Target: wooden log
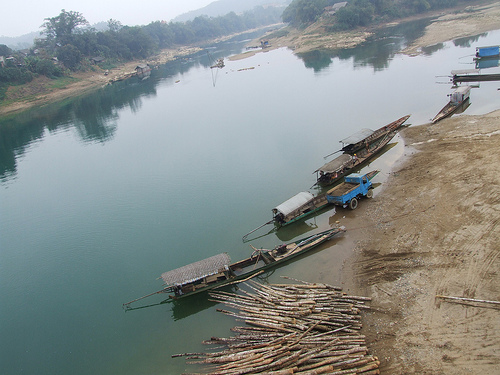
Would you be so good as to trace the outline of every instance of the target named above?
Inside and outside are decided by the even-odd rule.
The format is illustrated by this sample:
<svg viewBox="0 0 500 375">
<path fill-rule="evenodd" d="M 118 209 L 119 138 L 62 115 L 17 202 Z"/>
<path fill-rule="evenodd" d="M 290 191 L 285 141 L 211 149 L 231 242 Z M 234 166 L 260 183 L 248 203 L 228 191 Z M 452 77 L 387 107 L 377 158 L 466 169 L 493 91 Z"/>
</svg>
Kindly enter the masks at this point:
<svg viewBox="0 0 500 375">
<path fill-rule="evenodd" d="M 368 371 L 378 369 L 380 365 L 380 361 L 373 361 L 373 362 L 362 367 L 356 369 L 356 371 L 358 374 L 362 374 Z"/>
<path fill-rule="evenodd" d="M 300 371 L 295 373 L 295 374 L 306 375 L 316 375 L 320 374 L 331 373 L 333 370 L 333 366 L 329 365 L 321 367 L 312 370 L 304 371 Z"/>
<path fill-rule="evenodd" d="M 265 327 L 273 329 L 284 332 L 293 333 L 296 331 L 288 328 L 285 328 L 284 325 L 280 325 L 269 323 L 261 322 L 250 320 L 244 320 L 246 324 L 254 325 L 260 327 Z"/>
<path fill-rule="evenodd" d="M 293 375 L 296 370 L 296 368 L 289 368 L 287 369 L 283 369 L 274 371 L 264 372 L 258 373 L 261 375 Z"/>
<path fill-rule="evenodd" d="M 440 295 L 436 295 L 436 298 L 439 298 L 445 300 L 446 302 L 450 302 L 459 304 L 470 305 L 476 307 L 482 307 L 489 308 L 500 309 L 500 301 L 488 300 L 476 299 L 461 297 L 446 296 Z M 477 306 L 477 304 L 484 304 L 487 306 Z"/>
</svg>

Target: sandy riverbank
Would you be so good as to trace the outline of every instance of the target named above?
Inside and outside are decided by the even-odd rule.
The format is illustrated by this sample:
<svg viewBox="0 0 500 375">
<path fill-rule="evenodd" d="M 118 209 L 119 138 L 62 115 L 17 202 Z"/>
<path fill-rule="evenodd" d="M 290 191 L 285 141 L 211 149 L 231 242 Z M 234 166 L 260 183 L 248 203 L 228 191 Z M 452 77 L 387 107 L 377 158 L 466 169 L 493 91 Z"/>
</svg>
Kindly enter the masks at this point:
<svg viewBox="0 0 500 375">
<path fill-rule="evenodd" d="M 417 40 L 403 52 L 410 55 L 418 53 L 421 48 L 463 37 L 470 37 L 488 31 L 500 29 L 500 1 L 472 1 L 460 7 L 433 12 L 397 21 L 401 23 L 420 18 L 434 18 L 433 22 L 427 27 L 425 35 Z M 265 49 L 265 51 L 284 47 L 292 49 L 296 53 L 303 53 L 315 50 L 332 50 L 355 47 L 363 42 L 374 33 L 374 27 L 362 28 L 353 31 L 333 33 L 325 33 L 324 29 L 325 23 L 320 21 L 301 31 L 294 29 L 286 29 L 286 32 L 281 32 L 282 36 L 273 38 L 270 32 L 268 39 L 271 47 Z M 262 51 L 258 50 L 252 50 L 230 57 L 230 60 L 237 60 L 249 57 Z M 258 39 L 247 44 L 252 45 L 260 44 Z M 375 27 L 382 28 L 388 25 L 379 25 Z"/>
<path fill-rule="evenodd" d="M 426 124 L 407 128 L 401 133 L 405 141 L 405 155 L 395 168 L 379 193 L 368 205 L 362 205 L 351 226 L 364 229 L 356 229 L 357 243 L 355 253 L 343 267 L 345 287 L 373 298 L 373 310 L 365 316 L 364 328 L 371 350 L 381 361 L 382 374 L 497 374 L 500 363 L 500 306 L 483 305 L 476 307 L 447 302 L 435 296 L 441 295 L 486 300 L 500 301 L 500 232 L 498 225 L 500 218 L 500 157 L 497 152 L 500 148 L 500 110 L 483 116 L 460 116 L 444 120 L 436 125 Z"/>
<path fill-rule="evenodd" d="M 345 286 L 373 298 L 373 311 L 366 315 L 365 328 L 370 348 L 381 360 L 381 374 L 497 374 L 500 363 L 500 327 L 499 310 L 490 305 L 480 304 L 476 307 L 448 302 L 436 296 L 441 295 L 485 300 L 500 301 L 500 232 L 497 226 L 500 220 L 500 158 L 496 150 L 500 149 L 500 110 L 483 116 L 461 116 L 447 119 L 435 125 L 425 124 L 408 128 L 401 132 L 405 142 L 405 155 L 395 168 L 379 194 L 356 215 L 359 240 L 354 254 L 343 267 Z M 471 17 L 462 12 L 442 16 L 429 26 L 424 36 L 408 49 L 406 53 L 417 53 L 421 47 L 500 28 L 500 2 L 476 8 Z"/>
</svg>

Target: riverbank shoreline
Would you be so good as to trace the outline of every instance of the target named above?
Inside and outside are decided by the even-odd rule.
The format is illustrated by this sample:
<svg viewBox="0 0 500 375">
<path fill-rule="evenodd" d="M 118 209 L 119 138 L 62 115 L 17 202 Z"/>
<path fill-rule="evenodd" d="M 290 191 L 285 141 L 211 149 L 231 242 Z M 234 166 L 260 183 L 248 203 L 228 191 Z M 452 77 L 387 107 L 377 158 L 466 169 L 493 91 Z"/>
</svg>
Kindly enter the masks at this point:
<svg viewBox="0 0 500 375">
<path fill-rule="evenodd" d="M 432 18 L 432 23 L 425 29 L 425 35 L 418 39 L 405 49 L 403 53 L 409 55 L 419 54 L 422 48 L 459 38 L 477 35 L 489 31 L 500 29 L 500 1 L 471 1 L 470 3 L 464 4 L 459 7 L 435 11 L 403 19 L 390 23 L 386 23 L 350 31 L 330 33 L 325 32 L 326 24 L 320 21 L 303 30 L 289 28 L 278 37 L 274 37 L 272 32 L 260 39 L 267 39 L 270 45 L 265 51 L 280 48 L 289 48 L 296 54 L 306 53 L 316 50 L 333 50 L 353 48 L 362 43 L 377 30 L 389 26 L 420 19 Z M 229 60 L 238 60 L 253 56 L 263 50 L 251 50 L 237 55 L 231 56 Z M 253 40 L 248 45 L 256 45 L 259 40 Z"/>
<path fill-rule="evenodd" d="M 500 363 L 500 326 L 495 305 L 480 304 L 464 305 L 455 303 L 439 296 L 461 297 L 500 302 L 500 283 L 498 276 L 500 269 L 500 233 L 498 229 L 500 204 L 500 157 L 493 151 L 500 148 L 500 109 L 486 115 L 474 116 L 463 115 L 443 120 L 437 125 L 427 124 L 412 126 L 400 132 L 405 142 L 404 155 L 396 164 L 383 188 L 369 204 L 362 206 L 351 226 L 364 229 L 356 230 L 356 246 L 353 254 L 343 265 L 343 288 L 372 298 L 372 310 L 365 314 L 364 329 L 370 349 L 381 361 L 381 372 L 385 374 L 420 373 L 431 374 L 495 374 Z"/>
<path fill-rule="evenodd" d="M 201 47 L 182 47 L 175 49 L 166 49 L 146 60 L 140 60 L 128 62 L 108 71 L 96 66 L 94 66 L 92 71 L 82 72 L 75 72 L 67 79 L 71 80 L 64 86 L 59 88 L 52 88 L 53 81 L 45 76 L 39 77 L 28 84 L 16 87 L 10 87 L 9 90 L 21 91 L 13 95 L 14 99 L 8 104 L 4 105 L 0 105 L 0 116 L 6 116 L 15 114 L 36 107 L 80 96 L 89 93 L 121 79 L 121 78 L 135 73 L 135 67 L 142 63 L 146 63 L 153 67 L 161 65 L 179 58 L 193 54 L 200 51 Z"/>
<path fill-rule="evenodd" d="M 8 104 L 0 105 L 0 116 L 12 115 L 34 107 L 40 106 L 89 93 L 106 85 L 110 82 L 133 72 L 136 66 L 142 63 L 147 63 L 153 66 L 158 66 L 182 57 L 198 52 L 202 49 L 197 46 L 187 46 L 174 49 L 166 49 L 146 60 L 131 61 L 110 70 L 108 74 L 97 66 L 94 71 L 74 73 L 64 87 L 54 88 L 52 80 L 44 77 L 40 77 L 30 84 L 8 88 L 16 93 L 12 95 L 7 95 Z M 436 17 L 423 36 L 402 52 L 410 55 L 419 53 L 421 48 L 457 38 L 477 35 L 483 32 L 500 29 L 500 1 L 487 2 L 477 1 L 473 5 L 419 16 L 421 18 Z M 317 49 L 330 49 L 351 48 L 363 42 L 373 33 L 372 29 L 360 29 L 348 32 L 324 33 L 323 26 L 320 22 L 302 31 L 293 30 L 285 36 L 269 39 L 270 44 L 269 48 L 248 51 L 244 53 L 229 57 L 230 61 L 246 58 L 261 52 L 284 47 L 289 48 L 297 54 Z M 235 35 L 230 35 L 217 41 L 227 40 Z M 255 45 L 256 41 L 251 41 L 249 45 Z M 409 19 L 397 21 L 401 23 Z"/>
</svg>

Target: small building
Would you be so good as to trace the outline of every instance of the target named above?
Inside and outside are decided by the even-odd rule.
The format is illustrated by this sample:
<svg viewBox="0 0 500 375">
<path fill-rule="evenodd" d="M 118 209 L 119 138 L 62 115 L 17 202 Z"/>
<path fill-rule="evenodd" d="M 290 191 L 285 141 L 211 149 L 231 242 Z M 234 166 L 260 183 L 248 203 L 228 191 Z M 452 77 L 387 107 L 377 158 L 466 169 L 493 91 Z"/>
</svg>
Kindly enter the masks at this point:
<svg viewBox="0 0 500 375">
<path fill-rule="evenodd" d="M 326 7 L 325 10 L 329 15 L 333 15 L 340 9 L 344 7 L 349 3 L 345 2 L 340 2 L 335 4 L 334 4 L 331 6 Z"/>
<path fill-rule="evenodd" d="M 91 59 L 91 63 L 94 64 L 98 64 L 105 61 L 105 58 L 101 56 L 96 56 L 98 57 L 94 57 Z"/>
<path fill-rule="evenodd" d="M 139 78 L 146 78 L 150 76 L 151 72 L 151 67 L 147 64 L 140 64 L 135 68 L 136 74 Z"/>
</svg>

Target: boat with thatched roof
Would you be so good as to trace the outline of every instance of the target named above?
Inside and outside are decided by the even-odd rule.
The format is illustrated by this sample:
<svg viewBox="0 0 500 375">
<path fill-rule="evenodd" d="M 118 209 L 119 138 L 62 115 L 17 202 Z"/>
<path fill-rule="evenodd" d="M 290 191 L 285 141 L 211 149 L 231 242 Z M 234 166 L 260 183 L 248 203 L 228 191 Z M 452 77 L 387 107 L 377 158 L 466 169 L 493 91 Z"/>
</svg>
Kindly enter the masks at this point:
<svg viewBox="0 0 500 375">
<path fill-rule="evenodd" d="M 153 295 L 163 293 L 169 294 L 169 298 L 176 299 L 240 282 L 262 273 L 311 250 L 326 242 L 336 235 L 345 231 L 345 227 L 336 227 L 287 244 L 279 245 L 270 250 L 253 248 L 254 252 L 251 256 L 235 263 L 231 263 L 229 255 L 225 253 L 218 254 L 197 262 L 163 273 L 160 277 L 164 283 L 162 289 L 124 304 L 127 309 L 132 303 Z"/>
</svg>

